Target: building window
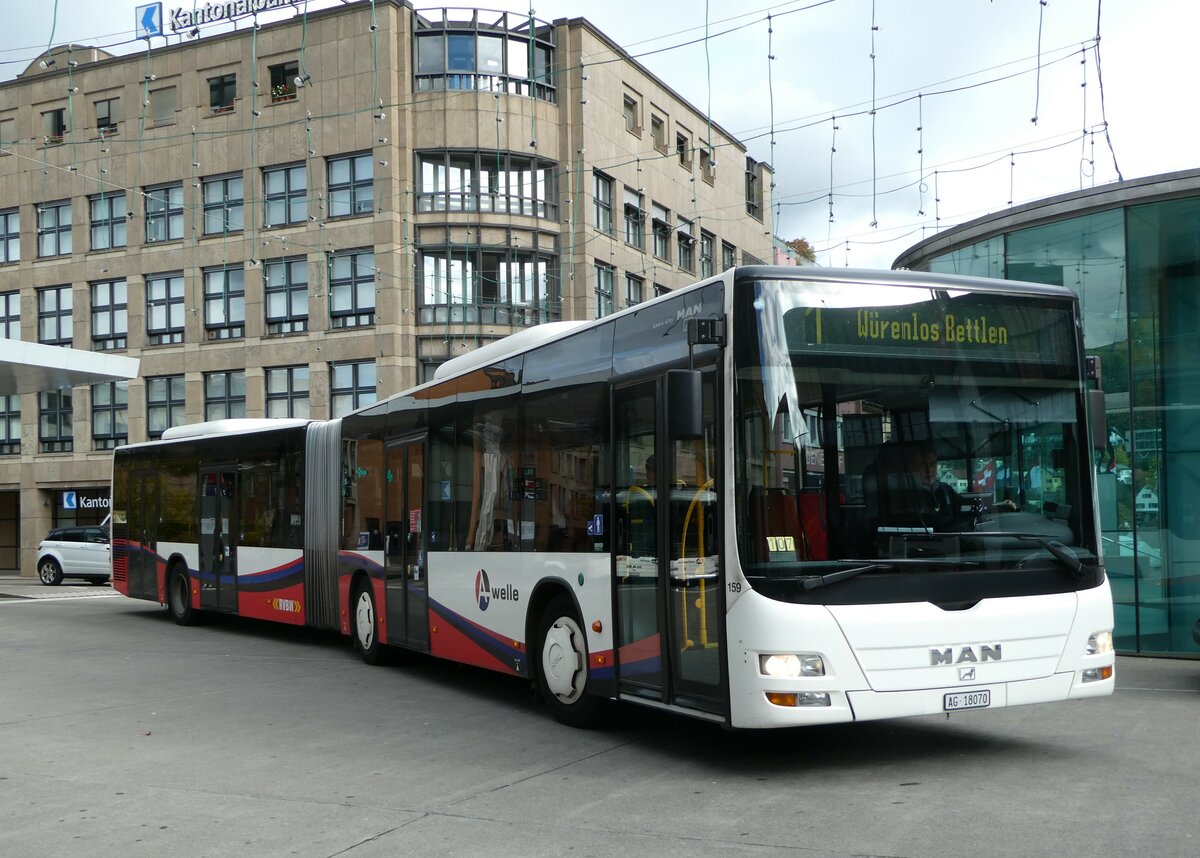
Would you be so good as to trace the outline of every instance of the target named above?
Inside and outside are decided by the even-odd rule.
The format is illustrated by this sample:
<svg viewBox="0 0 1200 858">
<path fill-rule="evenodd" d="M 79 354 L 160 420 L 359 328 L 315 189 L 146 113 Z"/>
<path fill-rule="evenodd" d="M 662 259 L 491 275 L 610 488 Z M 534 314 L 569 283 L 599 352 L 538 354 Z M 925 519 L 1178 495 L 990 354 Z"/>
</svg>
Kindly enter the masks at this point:
<svg viewBox="0 0 1200 858">
<path fill-rule="evenodd" d="M 700 150 L 700 169 L 701 175 L 704 181 L 711 185 L 715 183 L 715 174 L 716 162 L 710 149 L 703 146 Z"/>
<path fill-rule="evenodd" d="M 243 177 L 239 174 L 205 179 L 202 183 L 203 215 L 203 234 L 207 235 L 228 233 L 243 230 L 244 226 L 243 210 L 244 202 Z"/>
<path fill-rule="evenodd" d="M 184 282 L 182 274 L 150 275 L 145 281 L 146 300 L 147 336 L 149 345 L 179 344 L 184 341 L 185 312 L 184 307 Z"/>
<path fill-rule="evenodd" d="M 673 229 L 669 220 L 670 214 L 666 208 L 652 201 L 651 208 L 652 212 L 653 248 L 653 254 L 656 258 L 669 262 L 671 257 L 670 252 L 671 236 Z"/>
<path fill-rule="evenodd" d="M 20 221 L 18 208 L 0 211 L 0 263 L 10 263 L 20 261 Z"/>
<path fill-rule="evenodd" d="M 625 281 L 625 298 L 627 307 L 635 306 L 643 301 L 644 285 L 644 280 L 640 277 L 630 274 L 626 274 Z"/>
<path fill-rule="evenodd" d="M 116 134 L 118 130 L 118 107 L 119 99 L 114 98 L 95 101 L 96 128 L 99 136 L 104 137 Z"/>
<path fill-rule="evenodd" d="M 534 96 L 541 100 L 554 102 L 556 98 L 554 78 L 555 33 L 553 26 L 535 21 L 531 48 L 529 15 L 499 13 L 484 25 L 471 22 L 451 21 L 444 11 L 442 21 L 433 21 L 417 15 L 416 56 L 416 91 L 467 90 Z"/>
<path fill-rule="evenodd" d="M 270 95 L 271 103 L 276 103 L 295 100 L 297 96 L 296 80 L 299 71 L 298 62 L 294 60 L 269 66 L 270 84 L 271 84 Z"/>
<path fill-rule="evenodd" d="M 437 152 L 418 155 L 420 183 L 418 190 L 418 211 L 476 211 L 506 213 L 553 219 L 557 217 L 556 167 L 553 162 L 487 152 L 469 154 Z"/>
<path fill-rule="evenodd" d="M 94 251 L 111 249 L 126 246 L 126 199 L 123 193 L 109 195 L 101 194 L 89 198 L 91 248 Z"/>
<path fill-rule="evenodd" d="M 700 275 L 703 279 L 714 275 L 714 259 L 715 237 L 710 233 L 702 231 L 700 242 Z"/>
<path fill-rule="evenodd" d="M 512 248 L 462 250 L 455 248 L 424 249 L 418 256 L 417 279 L 421 289 L 421 305 L 418 310 L 418 324 L 468 323 L 525 326 L 561 318 L 561 297 L 559 289 L 557 256 Z"/>
<path fill-rule="evenodd" d="M 694 255 L 695 239 L 693 233 L 693 223 L 683 218 L 679 218 L 677 229 L 678 266 L 688 272 L 694 272 L 695 268 L 694 261 Z"/>
<path fill-rule="evenodd" d="M 663 295 L 669 294 L 670 290 L 662 284 L 658 283 L 653 284 L 654 297 L 659 297 Z"/>
<path fill-rule="evenodd" d="M 690 137 L 684 130 L 676 133 L 676 153 L 681 166 L 690 171 L 692 168 L 692 158 Z"/>
<path fill-rule="evenodd" d="M 651 135 L 654 148 L 660 152 L 667 153 L 667 146 L 666 125 L 665 120 L 656 114 L 652 114 L 651 121 Z"/>
<path fill-rule="evenodd" d="M 20 294 L 18 290 L 4 293 L 0 293 L 0 338 L 16 340 L 21 340 L 20 315 Z"/>
<path fill-rule="evenodd" d="M 127 280 L 119 279 L 115 280 L 92 282 L 91 287 L 91 300 L 92 342 L 93 350 L 100 351 L 126 348 L 128 331 Z"/>
<path fill-rule="evenodd" d="M 149 243 L 183 239 L 183 193 L 182 184 L 175 184 L 146 190 L 145 196 L 145 241 Z"/>
<path fill-rule="evenodd" d="M 177 100 L 176 87 L 172 86 L 150 91 L 150 108 L 153 119 L 153 125 L 158 126 L 174 124 L 177 107 Z"/>
<path fill-rule="evenodd" d="M 21 446 L 22 428 L 20 406 L 20 395 L 0 395 L 0 455 L 19 455 Z"/>
<path fill-rule="evenodd" d="M 265 218 L 264 222 L 267 227 L 303 222 L 307 218 L 306 199 L 306 174 L 304 165 L 264 169 L 264 174 Z"/>
<path fill-rule="evenodd" d="M 370 251 L 353 251 L 329 255 L 329 274 L 331 326 L 335 328 L 347 328 L 373 325 L 374 321 L 376 294 L 374 253 Z"/>
<path fill-rule="evenodd" d="M 635 190 L 625 187 L 624 216 L 625 238 L 626 243 L 640 249 L 644 249 L 644 225 L 645 213 L 643 209 L 643 196 Z"/>
<path fill-rule="evenodd" d="M 605 234 L 611 235 L 613 230 L 612 215 L 612 204 L 613 180 L 599 172 L 594 172 L 594 219 L 596 228 Z"/>
<path fill-rule="evenodd" d="M 623 110 L 626 130 L 640 138 L 641 133 L 640 112 L 640 105 L 637 99 L 633 96 L 626 94 L 623 99 Z"/>
<path fill-rule="evenodd" d="M 71 203 L 67 201 L 45 203 L 38 207 L 38 257 L 49 257 L 72 254 L 72 216 Z"/>
<path fill-rule="evenodd" d="M 762 191 L 758 173 L 757 164 L 752 158 L 746 158 L 745 184 L 746 212 L 757 219 L 762 221 Z"/>
<path fill-rule="evenodd" d="M 736 266 L 736 247 L 727 242 L 722 242 L 722 270 L 728 270 Z"/>
<path fill-rule="evenodd" d="M 66 123 L 66 108 L 58 108 L 42 113 L 43 121 L 44 145 L 54 145 L 61 144 L 68 129 Z"/>
<path fill-rule="evenodd" d="M 213 113 L 224 113 L 233 111 L 236 94 L 236 74 L 229 73 L 208 79 L 210 99 L 210 106 Z"/>
<path fill-rule="evenodd" d="M 331 418 L 341 417 L 356 409 L 376 401 L 376 367 L 373 360 L 365 361 L 330 363 L 330 384 Z"/>
<path fill-rule="evenodd" d="M 307 261 L 304 256 L 270 261 L 264 264 L 265 316 L 267 333 L 276 335 L 303 332 L 307 330 L 308 312 L 308 296 Z"/>
<path fill-rule="evenodd" d="M 147 431 L 149 439 L 159 439 L 165 430 L 174 426 L 182 425 L 186 422 L 185 401 L 185 377 L 181 375 L 148 377 L 146 385 Z"/>
<path fill-rule="evenodd" d="M 205 336 L 209 340 L 219 340 L 244 337 L 245 314 L 244 269 L 223 267 L 203 271 Z"/>
<path fill-rule="evenodd" d="M 205 411 L 205 421 L 245 417 L 245 370 L 227 371 L 204 373 Z"/>
<path fill-rule="evenodd" d="M 333 158 L 328 160 L 328 216 L 333 218 L 372 213 L 374 208 L 373 195 L 373 162 L 371 154 L 347 157 Z"/>
<path fill-rule="evenodd" d="M 310 414 L 309 407 L 309 368 L 305 366 L 270 367 L 265 370 L 266 416 L 270 418 L 308 418 Z"/>
<path fill-rule="evenodd" d="M 595 297 L 596 301 L 595 318 L 602 318 L 613 313 L 614 308 L 613 301 L 613 281 L 614 269 L 610 266 L 596 261 L 595 266 Z"/>
<path fill-rule="evenodd" d="M 92 385 L 92 426 L 93 448 L 97 450 L 110 450 L 128 441 L 127 417 L 128 405 L 128 381 L 113 381 Z"/>
<path fill-rule="evenodd" d="M 12 144 L 16 142 L 16 118 L 4 118 L 0 120 L 0 145 Z M 5 151 L 0 153 L 0 156 L 10 154 Z"/>
<path fill-rule="evenodd" d="M 38 394 L 39 406 L 39 448 L 42 453 L 65 452 L 73 452 L 73 442 L 72 395 L 70 390 L 42 391 Z"/>
<path fill-rule="evenodd" d="M 72 340 L 72 286 L 62 285 L 37 290 L 39 316 L 38 321 L 38 342 L 43 344 L 71 346 Z"/>
</svg>

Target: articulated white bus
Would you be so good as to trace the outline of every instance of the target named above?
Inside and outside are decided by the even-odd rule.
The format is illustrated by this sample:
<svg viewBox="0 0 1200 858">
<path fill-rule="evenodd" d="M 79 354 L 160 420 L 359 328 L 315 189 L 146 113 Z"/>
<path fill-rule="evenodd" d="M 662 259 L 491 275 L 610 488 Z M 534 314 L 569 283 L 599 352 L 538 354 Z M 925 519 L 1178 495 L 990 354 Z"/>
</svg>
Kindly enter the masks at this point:
<svg viewBox="0 0 1200 858">
<path fill-rule="evenodd" d="M 223 421 L 168 430 L 161 440 L 118 448 L 113 471 L 114 583 L 126 595 L 163 602 L 179 623 L 213 611 L 342 631 L 371 664 L 403 648 L 504 672 L 533 683 L 555 718 L 579 726 L 593 721 L 607 700 L 629 701 L 742 728 L 780 727 L 989 708 L 1108 695 L 1113 690 L 1112 601 L 1101 557 L 1093 496 L 1094 437 L 1104 431 L 1089 384 L 1076 297 L 1066 289 L 1013 282 L 897 272 L 745 266 L 595 322 L 547 324 L 521 332 L 442 365 L 433 381 L 331 421 Z"/>
</svg>

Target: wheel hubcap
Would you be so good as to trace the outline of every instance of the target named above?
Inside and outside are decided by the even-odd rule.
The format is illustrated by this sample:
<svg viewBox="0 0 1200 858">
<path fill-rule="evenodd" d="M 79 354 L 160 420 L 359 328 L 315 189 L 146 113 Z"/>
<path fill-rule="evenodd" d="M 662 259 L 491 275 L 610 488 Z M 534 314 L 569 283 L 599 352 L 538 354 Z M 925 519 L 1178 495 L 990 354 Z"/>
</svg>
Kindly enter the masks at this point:
<svg viewBox="0 0 1200 858">
<path fill-rule="evenodd" d="M 356 606 L 356 628 L 359 641 L 364 649 L 369 648 L 374 640 L 374 619 L 371 600 L 367 592 L 363 591 L 359 596 Z"/>
<path fill-rule="evenodd" d="M 547 686 L 560 700 L 567 703 L 574 702 L 582 692 L 582 678 L 584 666 L 584 655 L 581 642 L 582 636 L 577 625 L 569 618 L 559 618 L 546 633 L 542 655 L 542 667 Z"/>
</svg>

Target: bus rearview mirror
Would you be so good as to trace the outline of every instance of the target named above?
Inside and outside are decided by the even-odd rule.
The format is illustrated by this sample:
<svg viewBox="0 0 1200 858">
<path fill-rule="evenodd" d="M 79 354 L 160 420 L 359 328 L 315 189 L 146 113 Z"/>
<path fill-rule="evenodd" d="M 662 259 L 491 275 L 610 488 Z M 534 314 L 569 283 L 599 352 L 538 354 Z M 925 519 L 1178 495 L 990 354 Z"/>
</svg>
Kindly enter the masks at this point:
<svg viewBox="0 0 1200 858">
<path fill-rule="evenodd" d="M 702 415 L 701 373 L 696 370 L 678 370 L 668 370 L 666 374 L 667 394 L 666 398 L 668 433 L 672 440 L 698 439 L 703 436 Z"/>
<path fill-rule="evenodd" d="M 1087 391 L 1088 413 L 1088 423 L 1090 431 L 1092 445 L 1095 450 L 1103 450 L 1107 448 L 1108 435 L 1104 394 L 1102 390 L 1091 389 Z"/>
</svg>

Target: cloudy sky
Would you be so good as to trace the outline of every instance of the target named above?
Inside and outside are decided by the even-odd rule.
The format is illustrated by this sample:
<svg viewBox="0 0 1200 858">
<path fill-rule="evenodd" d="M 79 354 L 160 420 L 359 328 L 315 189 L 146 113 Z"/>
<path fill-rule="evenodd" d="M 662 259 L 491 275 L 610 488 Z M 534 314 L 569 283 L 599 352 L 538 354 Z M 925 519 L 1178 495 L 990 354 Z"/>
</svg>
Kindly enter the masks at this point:
<svg viewBox="0 0 1200 858">
<path fill-rule="evenodd" d="M 766 5 L 757 0 L 534 0 L 534 14 L 541 19 L 584 16 L 683 96 L 747 144 L 750 154 L 775 166 L 775 229 L 782 238 L 806 237 L 817 250 L 821 265 L 887 267 L 906 248 L 946 227 L 1031 199 L 1125 179 L 1200 166 L 1194 150 L 1200 124 L 1191 96 L 1198 78 L 1193 57 L 1200 7 L 1194 0 L 804 0 Z M 136 0 L 6 0 L 0 44 L 0 80 L 12 78 L 52 42 L 110 45 L 117 54 L 142 48 L 133 42 Z M 475 7 L 530 12 L 530 3 L 482 0 Z M 309 0 L 309 11 L 337 4 L 336 0 Z M 167 0 L 164 10 L 191 5 Z"/>
</svg>

